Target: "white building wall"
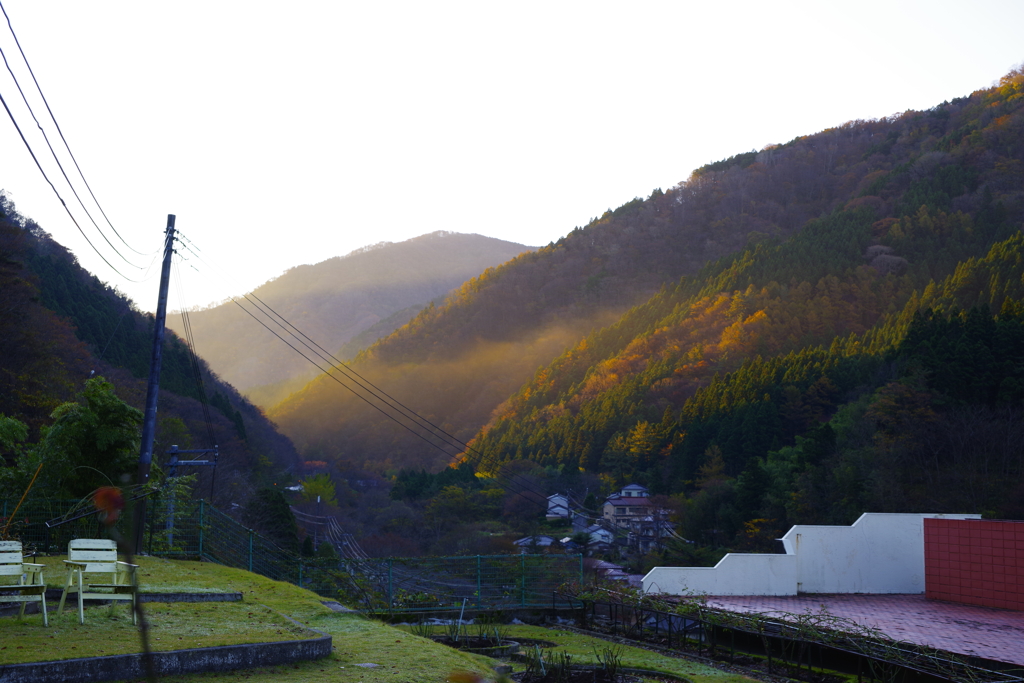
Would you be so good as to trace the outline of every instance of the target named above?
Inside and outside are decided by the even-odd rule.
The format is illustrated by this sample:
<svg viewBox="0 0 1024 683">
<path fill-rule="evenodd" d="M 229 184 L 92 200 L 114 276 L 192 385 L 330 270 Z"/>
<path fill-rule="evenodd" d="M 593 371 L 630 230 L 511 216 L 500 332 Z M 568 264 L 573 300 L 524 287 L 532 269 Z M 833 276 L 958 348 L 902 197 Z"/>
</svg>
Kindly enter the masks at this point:
<svg viewBox="0 0 1024 683">
<path fill-rule="evenodd" d="M 645 592 L 679 595 L 690 593 L 716 595 L 792 595 L 796 584 L 797 570 L 796 557 L 792 555 L 770 554 L 743 554 L 729 553 L 714 567 L 690 567 L 686 568 L 656 567 L 643 578 L 643 587 Z M 732 592 L 740 587 L 744 592 Z"/>
<path fill-rule="evenodd" d="M 555 518 L 569 518 L 568 497 L 561 494 L 554 494 L 547 497 L 548 503 L 548 507 L 546 517 L 550 519 Z"/>
<path fill-rule="evenodd" d="M 643 590 L 670 594 L 703 593 L 711 595 L 795 595 L 799 593 L 924 593 L 924 563 L 923 518 L 930 517 L 957 519 L 978 519 L 980 514 L 931 514 L 864 513 L 852 526 L 794 526 L 781 538 L 787 554 L 728 554 L 713 568 L 681 567 L 656 567 L 643 578 Z"/>
</svg>

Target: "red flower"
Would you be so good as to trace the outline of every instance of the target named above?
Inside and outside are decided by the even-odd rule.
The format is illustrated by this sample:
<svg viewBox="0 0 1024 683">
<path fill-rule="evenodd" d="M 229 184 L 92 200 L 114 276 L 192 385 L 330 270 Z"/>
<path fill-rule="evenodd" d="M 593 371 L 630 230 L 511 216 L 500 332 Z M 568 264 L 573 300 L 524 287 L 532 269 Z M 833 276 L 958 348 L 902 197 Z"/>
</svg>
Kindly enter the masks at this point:
<svg viewBox="0 0 1024 683">
<path fill-rule="evenodd" d="M 101 511 L 101 520 L 108 526 L 113 525 L 117 520 L 121 512 L 125 506 L 125 502 L 120 489 L 115 487 L 101 487 L 95 493 L 93 497 L 94 506 Z"/>
</svg>

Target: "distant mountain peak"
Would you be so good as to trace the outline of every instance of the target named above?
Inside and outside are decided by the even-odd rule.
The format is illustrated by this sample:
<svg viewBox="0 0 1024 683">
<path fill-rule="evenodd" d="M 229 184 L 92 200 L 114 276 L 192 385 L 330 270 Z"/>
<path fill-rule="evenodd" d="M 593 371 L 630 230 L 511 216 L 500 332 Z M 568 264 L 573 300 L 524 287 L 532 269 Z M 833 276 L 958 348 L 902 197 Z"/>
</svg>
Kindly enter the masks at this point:
<svg viewBox="0 0 1024 683">
<path fill-rule="evenodd" d="M 372 328 L 386 335 L 409 319 L 390 319 L 403 310 L 408 317 L 471 278 L 530 249 L 519 244 L 475 234 L 437 231 L 399 242 L 382 241 L 320 262 L 293 267 L 253 290 L 266 303 L 326 349 L 336 352 L 358 335 Z M 229 302 L 191 313 L 190 323 L 200 342 L 200 350 L 215 371 L 242 391 L 275 384 L 281 392 L 316 369 Z M 259 394 L 266 402 L 276 396 L 276 390 Z M 171 328 L 183 324 L 171 318 Z M 377 324 L 388 320 L 383 329 Z"/>
</svg>

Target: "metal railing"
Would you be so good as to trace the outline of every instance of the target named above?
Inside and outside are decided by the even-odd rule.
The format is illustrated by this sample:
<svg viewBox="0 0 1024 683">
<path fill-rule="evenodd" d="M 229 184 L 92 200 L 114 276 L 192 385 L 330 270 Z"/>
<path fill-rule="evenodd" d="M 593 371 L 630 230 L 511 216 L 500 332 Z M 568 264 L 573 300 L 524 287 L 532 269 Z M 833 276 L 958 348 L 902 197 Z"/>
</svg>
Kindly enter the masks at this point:
<svg viewBox="0 0 1024 683">
<path fill-rule="evenodd" d="M 515 555 L 394 558 L 345 557 L 335 560 L 306 557 L 289 552 L 205 502 L 178 499 L 173 507 L 156 497 L 151 501 L 143 539 L 146 554 L 181 559 L 200 559 L 242 569 L 305 587 L 324 597 L 335 598 L 369 612 L 416 612 L 453 610 L 464 607 L 475 610 L 499 610 L 551 607 L 551 593 L 564 583 L 582 579 L 582 555 Z M 79 501 L 27 500 L 12 521 L 12 532 L 21 539 L 28 553 L 63 554 L 71 538 L 105 537 L 109 532 L 93 515 L 49 528 L 45 522 L 69 515 Z M 126 515 L 113 526 L 113 532 L 127 538 L 132 524 L 130 515 Z M 0 502 L 0 518 L 6 523 L 9 502 Z"/>
<path fill-rule="evenodd" d="M 667 611 L 624 602 L 582 600 L 574 596 L 556 595 L 554 600 L 560 600 L 576 610 L 577 623 L 582 627 L 633 640 L 655 644 L 672 650 L 689 651 L 732 661 L 739 655 L 752 653 L 765 658 L 769 673 L 783 673 L 794 678 L 813 678 L 814 668 L 842 670 L 857 675 L 857 681 L 893 681 L 925 683 L 952 681 L 967 683 L 1022 683 L 1024 673 L 1019 668 L 996 671 L 954 654 L 915 644 L 893 640 L 849 621 L 826 615 L 793 615 L 794 622 L 775 615 L 735 613 L 694 604 L 676 611 Z"/>
</svg>

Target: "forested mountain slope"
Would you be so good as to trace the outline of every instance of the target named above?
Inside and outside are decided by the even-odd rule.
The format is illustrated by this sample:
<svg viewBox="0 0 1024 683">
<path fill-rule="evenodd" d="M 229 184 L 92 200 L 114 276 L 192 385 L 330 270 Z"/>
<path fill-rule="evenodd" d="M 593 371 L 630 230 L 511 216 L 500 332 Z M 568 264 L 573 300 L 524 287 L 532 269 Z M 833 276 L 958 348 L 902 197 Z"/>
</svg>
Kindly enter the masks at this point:
<svg viewBox="0 0 1024 683">
<path fill-rule="evenodd" d="M 669 425 L 696 390 L 754 357 L 771 358 L 863 334 L 902 310 L 915 292 L 948 276 L 965 259 L 984 256 L 991 245 L 1019 229 L 1022 177 L 1021 73 L 1013 72 L 998 86 L 919 112 L 910 112 L 876 121 L 858 121 L 703 167 L 678 186 L 626 204 L 535 253 L 523 255 L 468 282 L 441 306 L 431 308 L 357 358 L 355 369 L 463 439 L 491 423 L 477 443 L 486 463 L 524 457 L 605 471 L 613 466 L 603 457 L 611 444 L 624 453 L 623 441 L 639 423 Z M 446 461 L 343 393 L 334 383 L 320 378 L 272 411 L 272 416 L 307 452 L 371 467 L 437 466 Z M 550 427 L 581 420 L 589 410 L 607 415 L 596 440 L 582 439 L 573 428 Z M 812 425 L 806 419 L 789 438 Z M 685 471 L 668 481 L 688 481 Z"/>
<path fill-rule="evenodd" d="M 863 511 L 979 512 L 1006 517 L 1024 516 L 1024 454 L 1018 446 L 1024 435 L 1024 187 L 1024 74 L 1016 70 L 997 87 L 924 113 L 907 113 L 892 122 L 897 134 L 886 135 L 887 156 L 917 134 L 916 151 L 884 173 L 873 172 L 843 207 L 810 222 L 789 241 L 760 241 L 665 290 L 556 359 L 501 407 L 473 444 L 469 459 L 486 472 L 518 459 L 602 473 L 609 488 L 636 480 L 658 492 L 679 496 L 684 535 L 708 542 L 711 528 L 728 541 L 758 547 L 793 523 L 850 523 Z"/>
<path fill-rule="evenodd" d="M 0 415 L 15 419 L 28 426 L 24 441 L 34 445 L 54 422 L 53 411 L 64 402 L 77 401 L 89 376 L 106 377 L 119 399 L 140 410 L 145 400 L 153 334 L 153 316 L 140 313 L 131 301 L 84 270 L 66 249 L 52 240 L 39 226 L 19 215 L 11 203 L 0 193 Z M 207 427 L 194 369 L 183 341 L 169 332 L 164 347 L 154 459 L 158 466 L 166 460 L 164 453 L 172 444 L 187 448 L 219 446 L 220 452 L 215 500 L 218 504 L 245 503 L 256 487 L 274 482 L 265 480 L 301 470 L 301 462 L 291 442 L 279 433 L 262 413 L 214 375 L 200 358 L 198 366 L 210 404 L 211 427 Z M 7 464 L 16 466 L 22 448 L 0 440 Z M 202 471 L 200 489 L 208 497 L 210 472 Z M 38 491 L 43 492 L 51 468 L 43 467 Z"/>
<path fill-rule="evenodd" d="M 407 315 L 382 332 L 382 337 L 408 321 L 421 308 L 489 267 L 499 264 L 531 249 L 522 245 L 474 234 L 436 232 L 398 243 L 381 243 L 311 265 L 297 266 L 254 290 L 255 295 L 329 351 L 336 352 L 357 335 L 403 310 Z M 315 368 L 263 328 L 235 304 L 230 302 L 189 314 L 191 327 L 202 354 L 220 376 L 267 407 L 307 383 L 316 373 Z M 168 327 L 183 334 L 181 320 L 169 315 Z"/>
</svg>

